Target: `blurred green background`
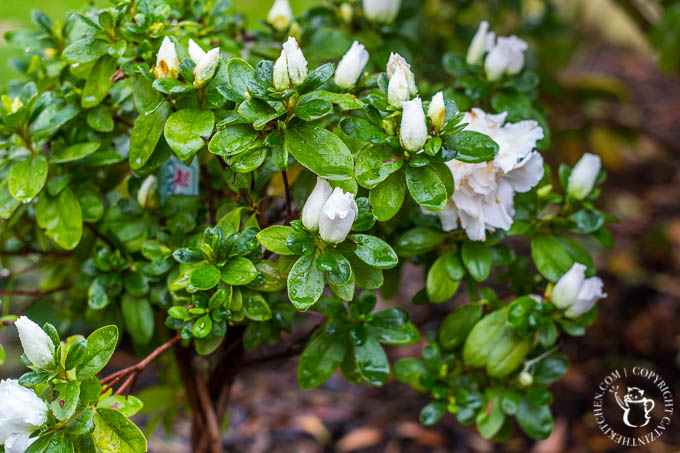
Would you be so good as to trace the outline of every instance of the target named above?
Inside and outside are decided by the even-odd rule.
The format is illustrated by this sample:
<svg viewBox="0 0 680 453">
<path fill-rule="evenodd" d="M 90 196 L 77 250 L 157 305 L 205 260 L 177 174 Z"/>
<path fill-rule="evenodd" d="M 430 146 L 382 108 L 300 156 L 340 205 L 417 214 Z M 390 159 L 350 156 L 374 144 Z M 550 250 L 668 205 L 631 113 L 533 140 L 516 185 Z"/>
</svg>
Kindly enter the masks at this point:
<svg viewBox="0 0 680 453">
<path fill-rule="evenodd" d="M 105 6 L 109 3 L 105 0 L 94 1 L 80 0 L 29 0 L 19 1 L 1 0 L 0 5 L 0 85 L 1 85 L 18 74 L 8 65 L 9 58 L 15 58 L 22 55 L 21 49 L 8 47 L 1 36 L 7 31 L 31 25 L 30 14 L 32 9 L 38 9 L 45 13 L 54 21 L 63 20 L 67 12 L 75 11 L 93 3 L 99 6 Z M 251 25 L 254 25 L 266 17 L 267 12 L 273 3 L 273 0 L 232 0 L 232 11 L 240 12 L 247 14 Z M 321 3 L 321 0 L 291 0 L 291 4 L 295 14 L 299 14 L 311 5 Z"/>
</svg>

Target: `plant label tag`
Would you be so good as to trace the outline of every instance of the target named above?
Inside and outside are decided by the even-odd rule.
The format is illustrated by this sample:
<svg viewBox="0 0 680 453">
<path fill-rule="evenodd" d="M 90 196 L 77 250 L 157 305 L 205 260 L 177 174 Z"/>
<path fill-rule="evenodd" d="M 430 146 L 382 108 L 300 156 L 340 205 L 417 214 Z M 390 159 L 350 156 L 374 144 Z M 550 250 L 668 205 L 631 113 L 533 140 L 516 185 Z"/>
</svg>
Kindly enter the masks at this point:
<svg viewBox="0 0 680 453">
<path fill-rule="evenodd" d="M 194 158 L 191 164 L 187 166 L 175 156 L 171 156 L 161 167 L 160 174 L 160 178 L 159 191 L 162 203 L 168 196 L 175 195 L 198 195 L 199 171 L 198 159 Z"/>
</svg>

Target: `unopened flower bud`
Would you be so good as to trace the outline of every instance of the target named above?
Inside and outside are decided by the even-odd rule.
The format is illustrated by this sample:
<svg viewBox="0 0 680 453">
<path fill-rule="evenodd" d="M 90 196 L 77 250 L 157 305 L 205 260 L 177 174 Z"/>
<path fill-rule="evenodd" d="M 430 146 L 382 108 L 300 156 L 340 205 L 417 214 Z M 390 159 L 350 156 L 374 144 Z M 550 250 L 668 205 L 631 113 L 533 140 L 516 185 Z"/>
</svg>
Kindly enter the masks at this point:
<svg viewBox="0 0 680 453">
<path fill-rule="evenodd" d="M 483 20 L 480 24 L 478 29 L 471 42 L 467 53 L 466 60 L 468 64 L 481 64 L 483 60 L 483 57 L 486 51 L 493 47 L 493 42 L 496 38 L 494 32 L 488 33 L 489 23 Z"/>
<path fill-rule="evenodd" d="M 335 82 L 341 89 L 348 89 L 355 85 L 362 73 L 369 59 L 369 55 L 365 47 L 357 41 L 354 42 L 349 50 L 348 50 L 339 63 L 335 72 Z"/>
<path fill-rule="evenodd" d="M 388 61 L 386 73 L 389 81 L 394 75 L 400 71 L 402 71 L 407 81 L 410 97 L 417 95 L 417 87 L 415 81 L 415 76 L 411 70 L 411 66 L 407 63 L 405 59 L 398 54 L 392 52 Z"/>
<path fill-rule="evenodd" d="M 319 221 L 319 233 L 322 239 L 326 242 L 336 244 L 344 241 L 351 229 L 355 219 L 358 215 L 358 208 L 354 199 L 354 194 L 350 193 L 345 193 L 341 188 L 336 187 L 324 205 Z"/>
<path fill-rule="evenodd" d="M 137 197 L 138 202 L 140 206 L 144 209 L 153 209 L 158 206 L 157 183 L 157 179 L 154 175 L 149 175 L 143 182 L 138 192 Z"/>
<path fill-rule="evenodd" d="M 54 362 L 55 345 L 50 338 L 41 327 L 25 316 L 21 316 L 15 322 L 15 326 L 18 330 L 20 341 L 26 356 L 31 362 L 35 366 L 39 368 L 49 368 Z"/>
<path fill-rule="evenodd" d="M 179 74 L 179 62 L 174 44 L 167 36 L 163 40 L 160 48 L 157 54 L 156 67 L 155 65 L 154 72 L 156 78 L 177 78 Z"/>
<path fill-rule="evenodd" d="M 363 5 L 364 13 L 367 19 L 372 22 L 389 23 L 393 22 L 399 12 L 401 4 L 401 0 L 363 0 Z"/>
<path fill-rule="evenodd" d="M 324 178 L 317 177 L 317 182 L 314 189 L 308 198 L 302 210 L 302 224 L 308 229 L 314 231 L 319 228 L 319 221 L 323 207 L 331 195 L 333 190 L 329 183 Z"/>
<path fill-rule="evenodd" d="M 287 61 L 285 51 L 282 51 L 280 57 L 276 61 L 273 70 L 273 82 L 274 86 L 278 91 L 282 91 L 288 89 L 290 85 L 290 81 L 288 76 L 288 72 Z"/>
<path fill-rule="evenodd" d="M 267 17 L 267 22 L 271 24 L 277 31 L 285 31 L 289 26 L 293 18 L 293 14 L 289 0 L 275 0 L 273 6 L 269 11 Z"/>
<path fill-rule="evenodd" d="M 214 75 L 219 62 L 220 54 L 219 48 L 213 48 L 205 54 L 205 55 L 194 68 L 194 85 L 198 87 L 202 86 L 212 79 Z"/>
<path fill-rule="evenodd" d="M 302 51 L 299 46 L 295 38 L 289 37 L 287 41 L 283 45 L 283 49 L 286 55 L 288 74 L 289 78 L 293 85 L 297 86 L 303 83 L 306 78 L 308 73 L 307 66 L 307 62 Z"/>
<path fill-rule="evenodd" d="M 188 52 L 191 60 L 196 64 L 197 64 L 205 57 L 206 53 L 193 39 L 190 39 L 188 45 Z"/>
<path fill-rule="evenodd" d="M 425 116 L 420 97 L 409 101 L 402 103 L 403 111 L 400 132 L 401 143 L 404 148 L 410 151 L 418 151 L 424 147 L 428 137 Z"/>
<path fill-rule="evenodd" d="M 344 3 L 340 6 L 339 10 L 339 14 L 343 21 L 349 24 L 352 20 L 354 12 L 352 6 L 348 3 Z"/>
<path fill-rule="evenodd" d="M 601 279 L 597 277 L 585 278 L 586 266 L 580 263 L 574 263 L 568 272 L 561 277 L 554 287 L 551 293 L 551 301 L 559 308 L 565 311 L 565 316 L 572 318 L 577 317 L 591 309 L 598 300 L 607 296 L 603 291 L 603 283 Z"/>
<path fill-rule="evenodd" d="M 594 187 L 596 180 L 601 168 L 601 160 L 599 156 L 589 153 L 585 153 L 579 161 L 574 167 L 569 177 L 568 181 L 567 190 L 568 194 L 577 199 L 582 200 L 588 196 Z"/>
<path fill-rule="evenodd" d="M 441 127 L 445 122 L 446 116 L 445 104 L 443 94 L 441 91 L 434 95 L 429 106 L 428 111 L 428 115 L 434 127 L 437 128 Z"/>
<path fill-rule="evenodd" d="M 403 102 L 407 101 L 411 98 L 408 86 L 407 76 L 403 70 L 399 69 L 393 75 L 389 81 L 388 88 L 388 103 L 395 107 L 400 107 Z"/>
<path fill-rule="evenodd" d="M 518 379 L 519 385 L 525 388 L 531 386 L 533 382 L 533 377 L 530 373 L 526 371 L 523 371 L 519 374 Z"/>
</svg>

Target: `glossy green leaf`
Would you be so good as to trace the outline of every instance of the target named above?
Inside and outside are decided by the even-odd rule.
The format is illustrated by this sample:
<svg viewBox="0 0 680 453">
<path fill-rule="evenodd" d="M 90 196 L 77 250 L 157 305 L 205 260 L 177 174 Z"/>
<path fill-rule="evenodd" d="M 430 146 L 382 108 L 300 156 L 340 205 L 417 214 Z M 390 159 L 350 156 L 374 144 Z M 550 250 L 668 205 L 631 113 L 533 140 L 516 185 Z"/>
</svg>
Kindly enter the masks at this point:
<svg viewBox="0 0 680 453">
<path fill-rule="evenodd" d="M 163 132 L 165 123 L 171 111 L 171 104 L 167 100 L 156 107 L 153 111 L 140 115 L 136 120 L 131 133 L 129 151 L 129 157 L 130 167 L 134 170 L 138 169 L 144 166 L 153 153 Z"/>
<path fill-rule="evenodd" d="M 343 359 L 348 345 L 346 339 L 340 336 L 334 337 L 323 332 L 311 338 L 305 347 L 299 359 L 297 371 L 298 382 L 301 388 L 306 389 L 312 389 L 318 387 L 327 381 L 339 366 Z"/>
<path fill-rule="evenodd" d="M 356 248 L 354 252 L 358 258 L 370 266 L 382 269 L 387 269 L 395 267 L 398 263 L 398 258 L 396 254 L 389 244 L 375 236 L 363 234 L 352 234 L 347 237 L 356 244 Z"/>
<path fill-rule="evenodd" d="M 442 209 L 446 206 L 447 200 L 447 192 L 446 187 L 439 178 L 434 170 L 427 167 L 416 167 L 408 166 L 406 169 L 406 184 L 411 195 L 418 204 L 427 209 L 437 211 Z"/>
<path fill-rule="evenodd" d="M 98 150 L 100 146 L 100 143 L 92 142 L 85 142 L 57 149 L 50 155 L 50 163 L 64 163 L 79 160 L 84 158 Z"/>
<path fill-rule="evenodd" d="M 94 423 L 95 421 L 94 440 L 98 449 L 104 452 L 131 453 L 143 453 L 147 451 L 147 443 L 144 436 L 137 426 L 126 417 L 116 410 L 109 408 L 97 408 L 95 414 Z"/>
<path fill-rule="evenodd" d="M 95 375 L 105 367 L 113 354 L 118 340 L 118 330 L 116 326 L 111 325 L 97 329 L 87 337 L 87 349 L 83 360 L 77 369 L 77 376 L 79 380 L 84 380 Z"/>
<path fill-rule="evenodd" d="M 492 264 L 492 254 L 488 247 L 483 242 L 467 241 L 463 243 L 461 251 L 461 257 L 465 267 L 473 278 L 477 281 L 483 281 L 487 279 L 490 273 Z"/>
<path fill-rule="evenodd" d="M 153 310 L 147 298 L 136 298 L 126 293 L 121 300 L 121 308 L 127 331 L 136 343 L 141 344 L 147 344 L 151 339 L 153 335 L 155 322 Z"/>
<path fill-rule="evenodd" d="M 349 180 L 353 174 L 353 160 L 351 152 L 338 136 L 329 131 L 310 124 L 301 124 L 286 130 L 285 139 L 285 145 L 287 149 L 299 163 L 317 175 L 329 180 Z"/>
<path fill-rule="evenodd" d="M 65 188 L 55 197 L 51 197 L 45 193 L 41 194 L 36 207 L 36 219 L 40 227 L 44 229 L 48 237 L 52 239 L 61 247 L 68 250 L 74 249 L 79 242 L 82 235 L 82 211 L 77 199 L 69 188 Z"/>
<path fill-rule="evenodd" d="M 287 244 L 287 239 L 294 230 L 290 227 L 281 225 L 275 225 L 262 230 L 257 235 L 257 239 L 264 248 L 274 253 L 281 255 L 292 255 L 293 253 L 289 248 Z"/>
<path fill-rule="evenodd" d="M 287 282 L 288 286 L 288 296 L 295 307 L 300 311 L 304 311 L 311 307 L 321 296 L 325 285 L 324 280 L 324 274 L 316 267 L 316 256 L 314 254 L 301 256 L 295 263 L 290 271 Z"/>
<path fill-rule="evenodd" d="M 233 286 L 246 285 L 254 280 L 257 276 L 257 270 L 252 262 L 246 258 L 242 257 L 236 257 L 228 261 L 221 270 L 221 278 L 223 282 Z"/>
<path fill-rule="evenodd" d="M 16 199 L 22 202 L 27 202 L 34 198 L 42 189 L 47 178 L 48 168 L 48 164 L 45 158 L 39 155 L 30 155 L 29 157 L 14 164 L 9 174 L 8 183 L 9 190 Z"/>
<path fill-rule="evenodd" d="M 201 149 L 210 138 L 214 127 L 214 115 L 212 111 L 208 110 L 182 109 L 172 114 L 167 120 L 164 127 L 164 133 L 167 143 L 180 160 L 189 160 L 197 151 Z"/>
</svg>

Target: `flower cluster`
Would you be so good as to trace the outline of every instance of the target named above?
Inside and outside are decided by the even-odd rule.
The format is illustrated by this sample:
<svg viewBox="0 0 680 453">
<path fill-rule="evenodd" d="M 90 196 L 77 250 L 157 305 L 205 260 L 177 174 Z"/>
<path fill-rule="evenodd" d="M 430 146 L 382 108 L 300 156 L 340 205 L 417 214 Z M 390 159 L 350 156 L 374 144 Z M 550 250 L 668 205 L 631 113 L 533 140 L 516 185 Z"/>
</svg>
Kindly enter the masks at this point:
<svg viewBox="0 0 680 453">
<path fill-rule="evenodd" d="M 355 219 L 358 215 L 358 209 L 352 193 L 347 193 L 337 186 L 334 190 L 325 179 L 317 178 L 317 182 L 312 193 L 311 193 L 304 206 L 301 219 L 303 224 L 308 230 L 317 231 L 323 240 L 333 245 L 344 241 L 351 229 Z"/>
<path fill-rule="evenodd" d="M 505 75 L 514 75 L 520 72 L 524 65 L 524 52 L 528 47 L 527 43 L 521 39 L 515 36 L 505 37 L 496 37 L 495 33 L 489 31 L 489 25 L 487 21 L 482 21 L 469 47 L 466 60 L 470 64 L 480 64 L 483 62 L 488 80 L 495 81 Z M 483 55 L 488 52 L 485 59 Z"/>
</svg>

